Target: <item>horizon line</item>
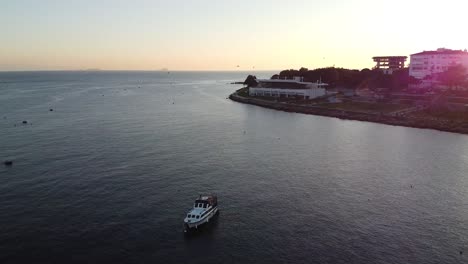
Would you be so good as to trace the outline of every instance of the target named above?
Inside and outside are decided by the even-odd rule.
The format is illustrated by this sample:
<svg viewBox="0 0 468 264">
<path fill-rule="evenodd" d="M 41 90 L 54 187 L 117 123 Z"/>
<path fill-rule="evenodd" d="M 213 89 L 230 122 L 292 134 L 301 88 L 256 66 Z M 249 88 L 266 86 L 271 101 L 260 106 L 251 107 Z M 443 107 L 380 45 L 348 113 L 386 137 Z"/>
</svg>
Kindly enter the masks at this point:
<svg viewBox="0 0 468 264">
<path fill-rule="evenodd" d="M 74 69 L 66 70 L 49 70 L 46 69 L 42 70 L 0 70 L 0 72 L 4 73 L 7 72 L 246 72 L 250 71 L 255 72 L 265 72 L 280 71 L 284 71 L 282 70 L 275 69 L 269 70 L 166 70 L 129 70 L 131 69 L 123 70 L 115 70 L 95 69 L 83 70 L 79 69 L 73 70 Z"/>
</svg>

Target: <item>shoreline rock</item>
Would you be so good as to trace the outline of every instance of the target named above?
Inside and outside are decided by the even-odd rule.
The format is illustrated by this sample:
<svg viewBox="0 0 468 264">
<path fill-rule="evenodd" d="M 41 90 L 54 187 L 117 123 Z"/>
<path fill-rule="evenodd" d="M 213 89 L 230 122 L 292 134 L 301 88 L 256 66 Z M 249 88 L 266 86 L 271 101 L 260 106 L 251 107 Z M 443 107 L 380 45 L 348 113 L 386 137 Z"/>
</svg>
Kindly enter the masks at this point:
<svg viewBox="0 0 468 264">
<path fill-rule="evenodd" d="M 240 96 L 235 92 L 228 97 L 232 100 L 241 103 L 249 104 L 276 110 L 321 116 L 338 118 L 344 120 L 352 120 L 377 123 L 396 126 L 400 126 L 424 129 L 428 129 L 463 134 L 468 134 L 468 126 L 456 126 L 462 124 L 454 124 L 449 127 L 444 125 L 439 122 L 428 120 L 418 120 L 401 117 L 397 117 L 385 115 L 369 113 L 357 112 L 346 110 L 325 108 L 318 106 L 307 106 L 267 101 L 259 99 Z"/>
</svg>

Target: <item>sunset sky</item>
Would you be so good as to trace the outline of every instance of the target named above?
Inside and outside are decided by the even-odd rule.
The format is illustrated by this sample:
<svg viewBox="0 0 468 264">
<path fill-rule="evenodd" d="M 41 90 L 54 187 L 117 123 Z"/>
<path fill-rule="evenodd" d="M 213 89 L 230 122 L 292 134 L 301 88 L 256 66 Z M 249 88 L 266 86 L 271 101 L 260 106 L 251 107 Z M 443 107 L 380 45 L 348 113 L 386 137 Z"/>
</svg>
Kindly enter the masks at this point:
<svg viewBox="0 0 468 264">
<path fill-rule="evenodd" d="M 150 0 L 83 0 L 79 1 L 57 0 L 18 0 L 12 1 L 0 0 L 0 70 L 69 70 L 95 68 L 110 70 L 158 70 L 162 68 L 173 70 L 253 70 L 273 70 L 304 67 L 312 68 L 330 66 L 360 69 L 373 66 L 372 57 L 379 55 L 407 55 L 425 50 L 431 50 L 441 47 L 460 49 L 468 48 L 468 35 L 466 31 L 468 2 L 460 0 L 433 1 L 403 0 L 382 1 L 378 0 L 329 0 L 325 1 L 305 0 L 239 0 L 235 1 L 219 0 L 154 1 Z"/>
</svg>

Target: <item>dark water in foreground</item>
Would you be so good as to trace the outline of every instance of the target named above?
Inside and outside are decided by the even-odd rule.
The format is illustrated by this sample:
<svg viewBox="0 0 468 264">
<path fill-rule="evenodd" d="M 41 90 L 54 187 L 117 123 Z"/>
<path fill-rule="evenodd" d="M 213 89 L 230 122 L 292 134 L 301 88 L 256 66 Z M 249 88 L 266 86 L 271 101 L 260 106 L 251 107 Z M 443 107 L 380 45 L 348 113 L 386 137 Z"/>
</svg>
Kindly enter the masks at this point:
<svg viewBox="0 0 468 264">
<path fill-rule="evenodd" d="M 225 98 L 237 87 L 226 83 L 244 79 L 247 73 L 221 73 L 90 72 L 0 73 L 0 160 L 14 159 L 11 169 L 0 165 L 0 263 L 221 263 L 468 263 L 468 136 L 449 133 L 281 112 L 233 102 Z M 198 235 L 186 237 L 182 234 L 182 219 L 198 193 L 214 192 L 219 195 L 221 213 L 215 223 Z M 257 73 L 264 78 L 271 73 Z M 31 123 L 23 126 L 21 120 Z"/>
</svg>

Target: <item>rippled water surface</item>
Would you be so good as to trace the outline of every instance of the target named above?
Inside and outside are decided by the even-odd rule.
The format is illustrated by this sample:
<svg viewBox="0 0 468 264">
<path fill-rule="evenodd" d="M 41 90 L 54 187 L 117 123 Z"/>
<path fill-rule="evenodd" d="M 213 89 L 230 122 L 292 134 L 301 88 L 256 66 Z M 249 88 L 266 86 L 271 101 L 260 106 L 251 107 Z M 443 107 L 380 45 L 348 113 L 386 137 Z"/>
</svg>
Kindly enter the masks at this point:
<svg viewBox="0 0 468 264">
<path fill-rule="evenodd" d="M 245 79 L 247 73 L 205 72 L 36 72 L 32 73 L 0 73 L 0 160 L 14 160 L 13 167 L 0 166 L 0 263 L 240 263 L 468 263 L 468 136 L 464 135 L 283 112 L 233 102 L 225 98 L 238 87 L 227 83 Z M 184 236 L 182 232 L 183 216 L 199 193 L 218 193 L 221 212 L 216 221 L 203 231 L 191 236 Z M 272 73 L 262 72 L 257 77 L 269 77 Z"/>
</svg>

